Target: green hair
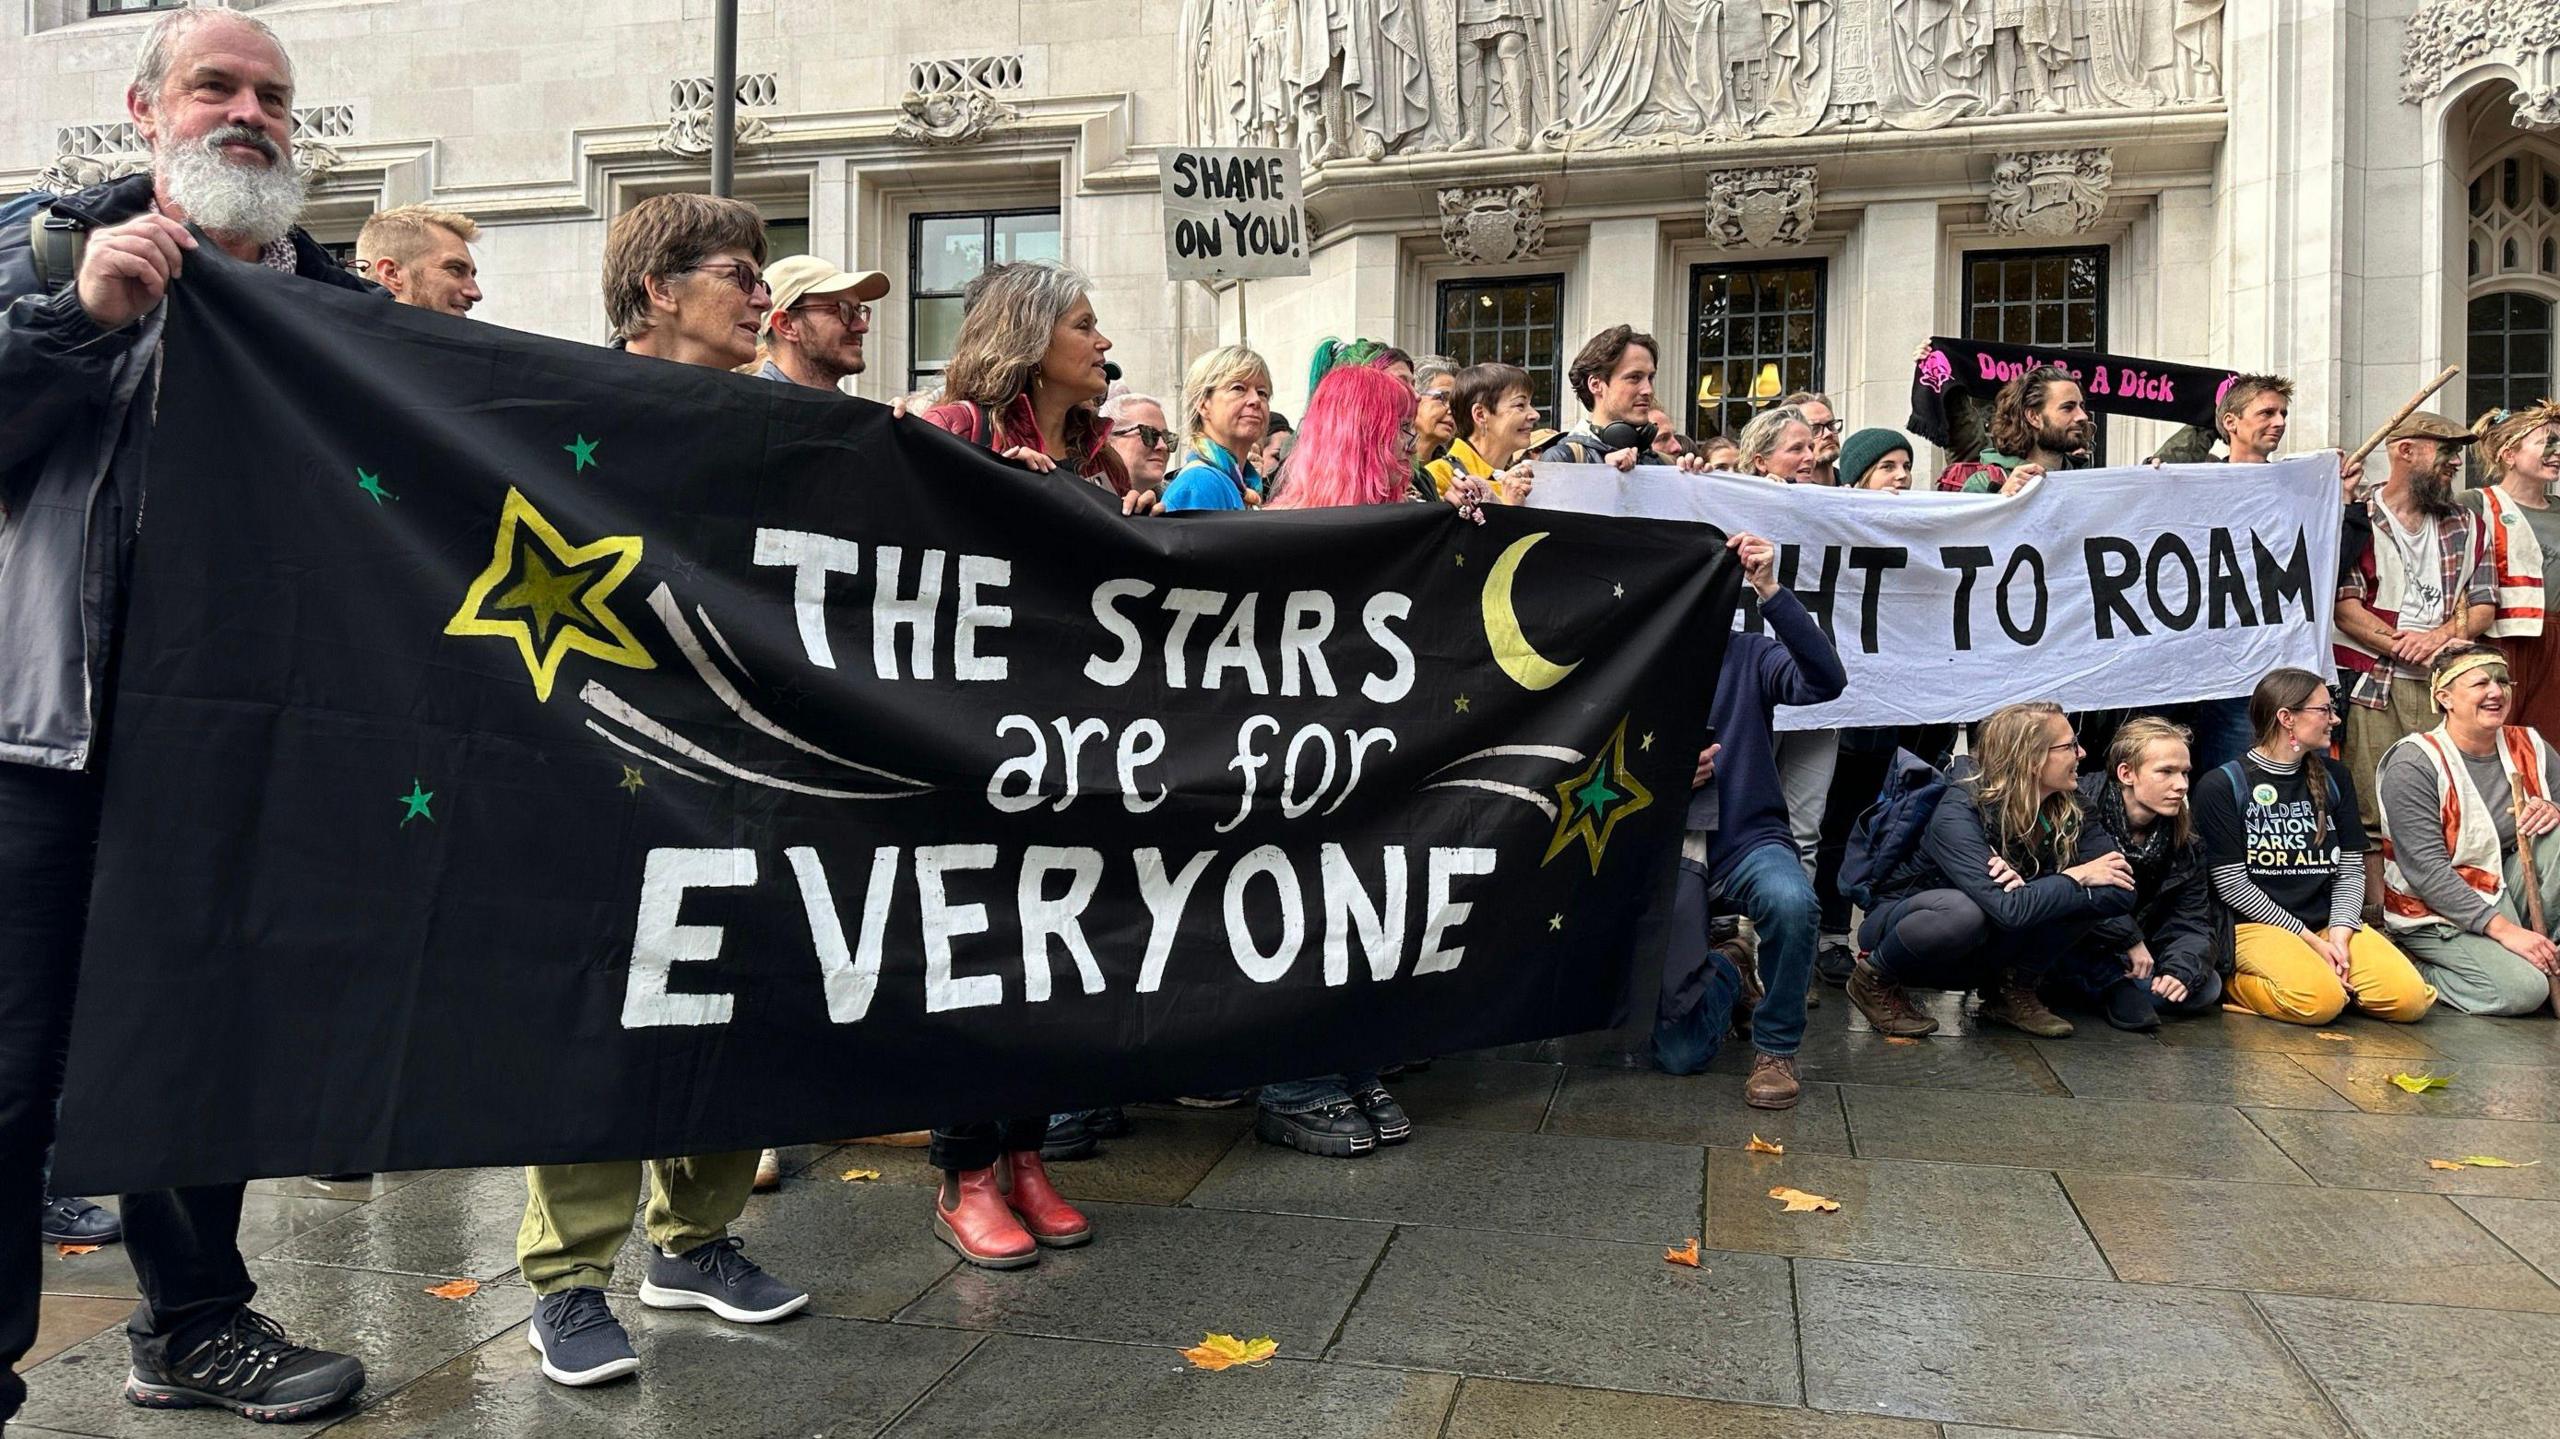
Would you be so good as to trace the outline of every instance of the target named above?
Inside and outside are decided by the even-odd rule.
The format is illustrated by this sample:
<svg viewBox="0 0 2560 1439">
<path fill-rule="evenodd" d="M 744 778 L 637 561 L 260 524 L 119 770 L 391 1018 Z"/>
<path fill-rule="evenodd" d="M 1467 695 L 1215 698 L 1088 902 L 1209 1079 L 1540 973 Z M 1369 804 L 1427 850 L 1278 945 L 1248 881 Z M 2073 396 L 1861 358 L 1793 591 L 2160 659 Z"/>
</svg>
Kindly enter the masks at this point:
<svg viewBox="0 0 2560 1439">
<path fill-rule="evenodd" d="M 1310 394 L 1326 375 L 1336 368 L 1346 365 L 1366 365 L 1389 348 L 1384 342 L 1356 338 L 1347 341 L 1328 336 L 1319 341 L 1314 350 L 1308 378 L 1308 390 Z"/>
</svg>

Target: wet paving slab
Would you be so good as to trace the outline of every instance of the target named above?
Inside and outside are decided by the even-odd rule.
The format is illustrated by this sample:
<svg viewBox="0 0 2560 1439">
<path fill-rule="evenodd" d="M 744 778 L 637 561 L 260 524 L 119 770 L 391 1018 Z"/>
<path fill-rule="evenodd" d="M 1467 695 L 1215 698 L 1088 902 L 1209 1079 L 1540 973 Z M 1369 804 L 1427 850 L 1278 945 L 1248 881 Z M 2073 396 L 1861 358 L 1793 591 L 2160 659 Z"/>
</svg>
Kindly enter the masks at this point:
<svg viewBox="0 0 2560 1439">
<path fill-rule="evenodd" d="M 2308 1176 L 2238 1110 L 2225 1106 L 2039 1097 L 1898 1088 L 1852 1087 L 1845 1097 L 1854 1144 L 1860 1156 L 2202 1178 L 2233 1178 L 2272 1182 L 2308 1182 Z"/>
<path fill-rule="evenodd" d="M 2374 1298 L 2492 1309 L 2560 1312 L 2560 1291 L 2489 1226 L 2446 1197 L 2429 1194 L 2190 1181 L 2114 1175 L 2064 1174 L 2064 1186 L 2117 1276 L 2126 1281 L 2350 1298 Z M 2351 1250 L 2341 1251 L 2341 1235 L 2356 1236 Z"/>
<path fill-rule="evenodd" d="M 1755 1136 L 1805 1152 L 1849 1153 L 1849 1134 L 1837 1086 L 1814 1081 L 1803 1082 L 1798 1105 L 1786 1110 L 1761 1110 L 1744 1104 L 1738 1080 L 1719 1074 L 1676 1076 L 1656 1072 L 1570 1067 L 1545 1121 L 1544 1133 L 1742 1148 Z"/>
<path fill-rule="evenodd" d="M 2551 1358 L 2560 1348 L 2560 1317 L 2270 1295 L 2258 1301 L 2268 1320 L 2361 1433 L 2395 1439 L 2454 1439 L 2551 1434 L 2560 1411 L 2560 1368 Z"/>
<path fill-rule="evenodd" d="M 1706 1243 L 1713 1248 L 1822 1258 L 2103 1279 L 2113 1276 L 2051 1173 L 2013 1168 L 1863 1159 L 1795 1152 L 1777 1156 L 1719 1149 L 1710 1153 Z M 1802 1190 L 1838 1202 L 1837 1211 L 1790 1213 L 1769 1191 L 1780 1186 Z"/>
<path fill-rule="evenodd" d="M 1407 1072 L 1382 1081 L 1418 1125 L 1445 1125 L 1532 1133 L 1540 1128 L 1567 1070 L 1561 1064 L 1456 1058 L 1436 1060 L 1428 1069 Z"/>
<path fill-rule="evenodd" d="M 2497 1120 L 2254 1109 L 2246 1111 L 2252 1122 L 2320 1184 L 2331 1186 L 2560 1199 L 2560 1125 Z M 2472 1157 L 2498 1158 L 2519 1167 L 2430 1168 L 2429 1160 L 2455 1162 Z"/>
<path fill-rule="evenodd" d="M 355 1201 L 263 1194 L 254 1190 L 244 1196 L 238 1242 L 243 1258 L 256 1259 L 291 1243 L 299 1236 L 333 1224 L 359 1210 Z M 121 1243 L 104 1245 L 89 1253 L 65 1252 L 63 1246 L 44 1244 L 41 1292 L 49 1294 L 132 1300 L 138 1296 L 129 1250 Z M 98 1201 L 110 1208 L 116 1207 L 112 1196 Z"/>
<path fill-rule="evenodd" d="M 2541 1122 L 2560 1120 L 2560 1070 L 2523 1065 L 2442 1058 L 2423 1062 L 2385 1059 L 2299 1055 L 2295 1061 L 2360 1110 L 2369 1113 L 2481 1118 Z M 2420 1086 L 2441 1080 L 2441 1086 L 2412 1091 L 2396 1081 L 2403 1077 Z"/>
<path fill-rule="evenodd" d="M 2393 1024 L 2357 1014 L 2344 1015 L 2329 1025 L 2316 1027 L 2288 1024 L 2227 1010 L 2164 1023 L 2156 1035 L 2164 1046 L 2238 1049 L 2271 1052 L 2343 1055 L 2359 1057 L 2432 1059 L 2441 1056 L 2424 1035 L 2430 1023 L 2459 1021 L 2435 1017 L 2416 1025 Z"/>
<path fill-rule="evenodd" d="M 1848 1439 L 1937 1439 L 1938 1426 L 1896 1419 L 1748 1405 L 1669 1396 L 1475 1378 L 1464 1380 L 1443 1439 L 1573 1439 L 1577 1436 L 1605 1436 L 1610 1439 Z"/>
<path fill-rule="evenodd" d="M 2084 1044 L 2075 1039 L 2037 1042 L 2035 1046 L 2074 1098 L 2337 1110 L 2355 1109 L 2355 1103 L 2323 1081 L 2302 1062 L 2319 1056 L 2224 1048 Z"/>
</svg>

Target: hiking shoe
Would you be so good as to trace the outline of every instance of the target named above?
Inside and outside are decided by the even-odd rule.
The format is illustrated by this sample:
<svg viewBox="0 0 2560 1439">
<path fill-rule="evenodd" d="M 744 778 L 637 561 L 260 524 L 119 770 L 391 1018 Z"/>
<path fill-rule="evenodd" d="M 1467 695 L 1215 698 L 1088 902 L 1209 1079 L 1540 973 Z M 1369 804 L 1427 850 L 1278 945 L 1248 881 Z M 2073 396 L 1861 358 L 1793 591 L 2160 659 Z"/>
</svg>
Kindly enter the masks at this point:
<svg viewBox="0 0 2560 1439">
<path fill-rule="evenodd" d="M 1352 1101 L 1371 1124 L 1379 1144 L 1383 1146 L 1403 1143 L 1409 1138 L 1413 1127 L 1408 1114 L 1381 1084 L 1352 1095 Z"/>
<path fill-rule="evenodd" d="M 1065 1162 L 1092 1158 L 1100 1152 L 1100 1145 L 1087 1114 L 1074 1112 L 1052 1116 L 1040 1148 L 1041 1157 L 1047 1162 Z"/>
<path fill-rule="evenodd" d="M 734 1235 L 702 1244 L 677 1256 L 653 1249 L 647 1275 L 639 1289 L 643 1304 L 660 1309 L 704 1308 L 724 1319 L 743 1324 L 763 1324 L 794 1314 L 809 1302 L 810 1295 L 778 1281 L 742 1255 L 743 1238 Z"/>
<path fill-rule="evenodd" d="M 1752 1107 L 1766 1109 L 1787 1109 L 1796 1106 L 1800 1096 L 1800 1085 L 1795 1072 L 1795 1062 L 1792 1056 L 1780 1056 L 1757 1052 L 1743 1091 L 1746 1104 Z"/>
<path fill-rule="evenodd" d="M 1254 1131 L 1261 1140 L 1320 1156 L 1349 1158 L 1367 1154 L 1379 1143 L 1377 1129 L 1359 1106 L 1346 1099 L 1306 1112 L 1285 1115 L 1264 1109 L 1258 1113 Z"/>
<path fill-rule="evenodd" d="M 570 1387 L 586 1387 L 631 1374 L 641 1365 L 623 1326 L 613 1314 L 601 1289 L 581 1286 L 538 1297 L 527 1333 L 530 1346 L 541 1356 L 541 1372 L 552 1381 Z"/>
<path fill-rule="evenodd" d="M 123 1393 L 129 1403 L 158 1410 L 221 1406 L 259 1423 L 290 1422 L 313 1417 L 347 1402 L 365 1386 L 365 1370 L 356 1357 L 295 1345 L 278 1323 L 244 1306 L 224 1330 L 172 1362 L 155 1365 L 135 1356 Z"/>
<path fill-rule="evenodd" d="M 1890 1037 L 1917 1037 L 1933 1033 L 1939 1028 L 1938 1021 L 1920 1010 L 1900 987 L 1886 983 L 1868 960 L 1860 960 L 1855 964 L 1846 986 L 1847 996 L 1875 1031 Z"/>
<path fill-rule="evenodd" d="M 42 1242 L 77 1245 L 102 1245 L 120 1242 L 123 1237 L 122 1226 L 117 1216 L 84 1198 L 47 1196 L 44 1201 L 40 1230 Z"/>
<path fill-rule="evenodd" d="M 2073 1025 L 2050 1009 L 2031 987 L 2011 975 L 2003 977 L 1996 987 L 1986 992 L 1978 1013 L 1981 1019 L 2006 1025 L 2038 1037 L 2051 1038 L 2069 1037 L 2075 1032 Z"/>
<path fill-rule="evenodd" d="M 1814 972 L 1821 980 L 1835 987 L 1845 986 L 1856 965 L 1857 954 L 1844 935 L 1827 936 L 1818 951 L 1814 961 Z"/>
<path fill-rule="evenodd" d="M 1131 1125 L 1123 1106 L 1111 1105 L 1085 1112 L 1084 1118 L 1088 1128 L 1096 1137 L 1104 1139 L 1127 1137 L 1131 1132 Z"/>
</svg>

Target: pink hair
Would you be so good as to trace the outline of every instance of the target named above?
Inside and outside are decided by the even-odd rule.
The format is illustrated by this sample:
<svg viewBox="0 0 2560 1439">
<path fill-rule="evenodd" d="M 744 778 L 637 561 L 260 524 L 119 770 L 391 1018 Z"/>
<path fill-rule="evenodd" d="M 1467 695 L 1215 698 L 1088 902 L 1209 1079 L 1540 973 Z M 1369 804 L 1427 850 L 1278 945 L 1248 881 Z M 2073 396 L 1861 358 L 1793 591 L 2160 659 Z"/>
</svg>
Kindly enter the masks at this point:
<svg viewBox="0 0 2560 1439">
<path fill-rule="evenodd" d="M 1409 489 L 1412 471 L 1402 429 L 1415 415 L 1416 401 L 1411 389 L 1380 369 L 1354 365 L 1335 368 L 1320 381 L 1301 420 L 1296 445 L 1288 460 L 1287 483 L 1271 503 L 1271 508 L 1307 508 L 1388 503 L 1403 500 Z"/>
</svg>

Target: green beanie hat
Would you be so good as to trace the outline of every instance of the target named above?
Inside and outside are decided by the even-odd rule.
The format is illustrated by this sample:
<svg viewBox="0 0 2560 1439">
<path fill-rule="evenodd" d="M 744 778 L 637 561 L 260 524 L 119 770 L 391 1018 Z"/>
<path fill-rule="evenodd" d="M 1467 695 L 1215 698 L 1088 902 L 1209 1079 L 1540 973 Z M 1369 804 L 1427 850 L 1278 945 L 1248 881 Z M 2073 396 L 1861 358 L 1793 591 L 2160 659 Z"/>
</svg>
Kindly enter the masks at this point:
<svg viewBox="0 0 2560 1439">
<path fill-rule="evenodd" d="M 1912 443 L 1903 433 L 1890 428 L 1872 427 L 1856 431 L 1843 443 L 1836 470 L 1838 485 L 1844 488 L 1856 488 L 1871 468 L 1887 454 L 1896 449 L 1911 452 L 1916 460 L 1916 451 Z"/>
</svg>

